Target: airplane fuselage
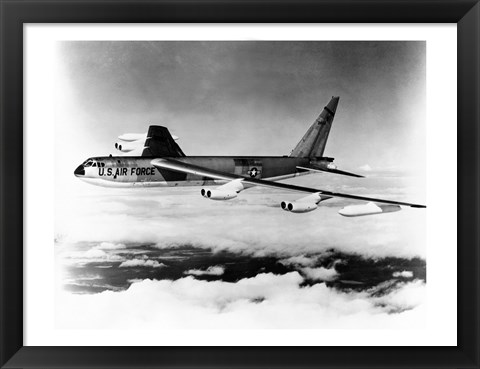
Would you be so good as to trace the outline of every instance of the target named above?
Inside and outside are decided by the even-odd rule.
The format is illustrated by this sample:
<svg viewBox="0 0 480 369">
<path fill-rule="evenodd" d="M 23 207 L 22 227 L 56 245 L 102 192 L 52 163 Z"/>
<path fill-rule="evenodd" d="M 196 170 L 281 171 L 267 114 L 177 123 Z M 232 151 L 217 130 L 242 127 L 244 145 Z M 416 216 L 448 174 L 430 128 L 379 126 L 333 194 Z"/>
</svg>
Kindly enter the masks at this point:
<svg viewBox="0 0 480 369">
<path fill-rule="evenodd" d="M 156 168 L 150 163 L 155 157 L 122 156 L 118 157 L 96 157 L 88 159 L 75 170 L 74 174 L 79 178 L 91 184 L 106 187 L 169 187 L 210 185 L 218 182 L 205 177 L 163 169 Z M 310 160 L 309 158 L 291 157 L 262 157 L 258 156 L 252 157 L 222 156 L 194 156 L 190 157 L 176 157 L 171 159 L 215 170 L 258 179 L 267 179 L 276 180 L 294 177 L 305 173 L 305 170 L 297 169 L 297 166 L 307 166 Z"/>
<path fill-rule="evenodd" d="M 288 156 L 186 156 L 166 127 L 154 125 L 150 125 L 147 134 L 126 134 L 119 136 L 120 143 L 115 143 L 115 148 L 121 152 L 138 153 L 137 156 L 113 156 L 89 158 L 74 170 L 74 176 L 97 186 L 126 188 L 201 186 L 221 185 L 213 187 L 203 187 L 200 192 L 203 197 L 213 200 L 227 200 L 235 198 L 241 191 L 257 186 L 307 193 L 308 195 L 294 201 L 282 201 L 279 206 L 285 211 L 293 213 L 304 213 L 316 210 L 320 202 L 335 197 L 357 200 L 368 201 L 366 205 L 345 207 L 338 212 L 344 216 L 359 216 L 392 212 L 400 210 L 400 206 L 423 208 L 424 205 L 346 194 L 282 183 L 276 181 L 314 172 L 325 172 L 356 177 L 362 176 L 337 169 L 332 158 L 323 155 L 338 103 L 340 97 L 333 97 Z"/>
</svg>

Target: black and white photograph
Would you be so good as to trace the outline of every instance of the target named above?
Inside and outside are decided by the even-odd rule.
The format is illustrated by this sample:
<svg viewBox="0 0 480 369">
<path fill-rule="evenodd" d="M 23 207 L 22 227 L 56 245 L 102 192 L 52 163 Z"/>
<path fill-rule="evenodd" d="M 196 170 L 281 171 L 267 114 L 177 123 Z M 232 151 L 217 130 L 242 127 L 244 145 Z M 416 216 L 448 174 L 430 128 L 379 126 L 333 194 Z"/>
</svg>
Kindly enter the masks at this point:
<svg viewBox="0 0 480 369">
<path fill-rule="evenodd" d="M 426 227 L 427 214 L 426 41 L 256 41 L 59 41 L 55 43 L 54 122 L 55 155 L 54 246 L 55 272 L 55 328 L 75 330 L 250 329 L 420 329 L 426 325 L 427 266 Z"/>
</svg>

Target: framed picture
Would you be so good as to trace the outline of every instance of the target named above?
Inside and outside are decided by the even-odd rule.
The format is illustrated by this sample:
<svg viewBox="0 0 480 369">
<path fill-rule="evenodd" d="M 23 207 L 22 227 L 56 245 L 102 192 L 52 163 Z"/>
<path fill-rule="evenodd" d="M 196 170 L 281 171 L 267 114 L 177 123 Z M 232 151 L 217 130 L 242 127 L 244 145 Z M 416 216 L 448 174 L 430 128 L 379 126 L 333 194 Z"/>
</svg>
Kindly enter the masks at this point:
<svg viewBox="0 0 480 369">
<path fill-rule="evenodd" d="M 478 367 L 478 94 L 479 2 L 442 2 L 254 2 L 51 2 L 39 0 L 33 3 L 2 1 L 1 230 L 1 367 L 391 367 Z"/>
</svg>

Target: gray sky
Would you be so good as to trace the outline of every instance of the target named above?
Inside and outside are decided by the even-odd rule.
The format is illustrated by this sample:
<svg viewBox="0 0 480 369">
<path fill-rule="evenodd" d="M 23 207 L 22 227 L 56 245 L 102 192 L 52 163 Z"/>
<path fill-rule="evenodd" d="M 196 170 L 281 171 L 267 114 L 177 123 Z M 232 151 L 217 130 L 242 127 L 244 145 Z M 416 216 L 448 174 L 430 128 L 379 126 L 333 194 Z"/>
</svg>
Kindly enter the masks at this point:
<svg viewBox="0 0 480 369">
<path fill-rule="evenodd" d="M 368 164 L 375 169 L 394 168 L 422 172 L 425 168 L 425 42 L 155 42 L 90 42 L 64 42 L 59 45 L 57 92 L 57 135 L 76 139 L 62 140 L 56 148 L 64 153 L 61 163 L 73 167 L 87 157 L 114 153 L 113 145 L 118 135 L 129 132 L 145 132 L 150 124 L 164 125 L 180 138 L 179 144 L 187 155 L 287 155 L 333 95 L 340 95 L 340 102 L 325 154 L 334 157 L 341 168 L 352 169 Z"/>
</svg>

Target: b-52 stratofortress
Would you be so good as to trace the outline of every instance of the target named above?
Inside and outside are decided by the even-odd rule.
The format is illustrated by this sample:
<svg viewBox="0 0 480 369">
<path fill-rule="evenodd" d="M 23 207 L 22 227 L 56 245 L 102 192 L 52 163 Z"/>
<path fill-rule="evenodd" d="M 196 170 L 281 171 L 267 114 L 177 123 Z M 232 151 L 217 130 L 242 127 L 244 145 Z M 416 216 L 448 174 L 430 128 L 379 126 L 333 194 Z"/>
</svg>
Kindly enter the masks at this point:
<svg viewBox="0 0 480 369">
<path fill-rule="evenodd" d="M 304 213 L 316 210 L 320 202 L 333 198 L 342 198 L 363 201 L 361 205 L 350 205 L 339 210 L 339 214 L 349 217 L 393 212 L 401 210 L 401 206 L 424 209 L 424 205 L 340 193 L 277 182 L 281 180 L 315 172 L 323 172 L 356 177 L 363 176 L 339 170 L 333 162 L 333 158 L 323 156 L 329 134 L 339 101 L 339 97 L 332 98 L 289 155 L 280 157 L 264 156 L 239 157 L 235 156 L 186 156 L 166 127 L 151 125 L 146 134 L 126 134 L 119 136 L 120 142 L 115 143 L 115 148 L 128 156 L 91 157 L 75 169 L 74 175 L 88 183 L 108 187 L 163 187 L 202 186 L 200 192 L 203 197 L 213 200 L 229 200 L 237 197 L 240 192 L 254 186 L 258 186 L 309 194 L 295 201 L 282 201 L 280 205 L 283 210 L 293 213 Z M 131 155 L 137 150 L 137 155 Z"/>
</svg>

